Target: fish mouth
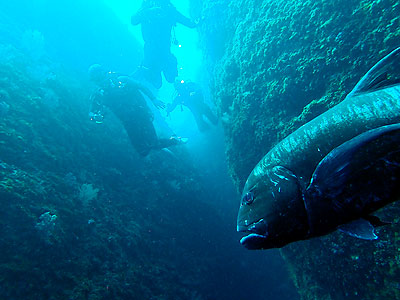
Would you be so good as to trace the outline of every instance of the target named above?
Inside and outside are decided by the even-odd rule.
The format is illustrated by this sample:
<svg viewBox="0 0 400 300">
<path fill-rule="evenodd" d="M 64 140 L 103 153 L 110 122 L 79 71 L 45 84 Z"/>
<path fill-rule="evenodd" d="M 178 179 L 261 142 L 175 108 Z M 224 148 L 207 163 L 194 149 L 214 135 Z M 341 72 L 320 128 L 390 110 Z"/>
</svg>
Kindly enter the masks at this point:
<svg viewBox="0 0 400 300">
<path fill-rule="evenodd" d="M 256 222 L 246 226 L 244 225 L 238 224 L 237 229 L 238 232 L 251 232 L 247 236 L 243 237 L 240 241 L 241 244 L 250 250 L 263 249 L 263 245 L 265 245 L 268 240 L 268 234 L 267 230 L 268 228 L 267 224 L 264 219 L 260 219 L 260 220 Z"/>
<path fill-rule="evenodd" d="M 240 240 L 241 245 L 242 245 L 249 250 L 256 250 L 265 249 L 265 245 L 268 241 L 268 237 L 264 235 L 254 234 L 256 233 L 252 233 L 244 237 Z"/>
</svg>

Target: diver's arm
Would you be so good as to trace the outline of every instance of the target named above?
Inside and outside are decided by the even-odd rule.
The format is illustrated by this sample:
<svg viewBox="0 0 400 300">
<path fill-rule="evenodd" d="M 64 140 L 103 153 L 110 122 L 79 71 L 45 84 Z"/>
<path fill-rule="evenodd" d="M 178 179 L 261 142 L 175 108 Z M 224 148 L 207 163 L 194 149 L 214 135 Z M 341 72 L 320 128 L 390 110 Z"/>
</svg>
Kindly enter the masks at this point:
<svg viewBox="0 0 400 300">
<path fill-rule="evenodd" d="M 160 7 L 142 7 L 138 12 L 131 17 L 131 24 L 133 25 L 137 25 L 144 22 L 151 20 L 155 18 L 162 12 L 162 8 Z"/>
<path fill-rule="evenodd" d="M 121 78 L 120 80 L 125 82 L 131 86 L 137 89 L 143 94 L 149 98 L 155 107 L 159 109 L 164 109 L 165 107 L 165 103 L 160 100 L 144 85 L 134 80 L 133 80 L 127 76 L 123 76 L 119 77 Z"/>
<path fill-rule="evenodd" d="M 137 25 L 143 22 L 144 9 L 142 8 L 140 9 L 133 15 L 132 14 L 131 20 L 131 24 L 133 25 Z"/>
<path fill-rule="evenodd" d="M 202 90 L 202 89 L 199 84 L 192 82 L 190 82 L 186 84 L 187 91 L 186 89 L 187 97 L 190 97 L 191 99 L 195 99 L 194 101 L 199 103 L 200 102 L 204 102 L 204 96 Z"/>
<path fill-rule="evenodd" d="M 194 91 L 193 96 L 196 96 L 198 100 L 199 101 L 204 102 L 204 97 L 203 92 L 200 86 L 196 84 L 195 87 Z"/>
<path fill-rule="evenodd" d="M 177 105 L 181 103 L 180 99 L 181 95 L 180 97 L 179 95 L 175 97 L 172 103 L 167 104 L 166 110 L 168 114 L 169 113 L 172 112 L 177 106 Z"/>
<path fill-rule="evenodd" d="M 190 28 L 194 28 L 198 25 L 190 19 L 186 17 L 182 14 L 179 11 L 175 10 L 176 22 L 181 23 L 181 24 Z"/>
<path fill-rule="evenodd" d="M 153 93 L 151 92 L 149 88 L 148 88 L 144 85 L 138 82 L 133 81 L 135 85 L 139 90 L 141 92 L 146 96 L 153 102 L 157 99 Z"/>
<path fill-rule="evenodd" d="M 90 103 L 91 101 L 90 107 L 90 111 L 97 111 L 102 108 L 102 99 L 104 91 L 102 89 L 98 89 L 92 93 L 90 97 Z"/>
<path fill-rule="evenodd" d="M 139 90 L 141 92 L 151 100 L 156 99 L 155 95 L 144 85 L 128 76 L 124 75 L 120 76 L 118 76 L 117 80 L 125 86 Z"/>
<path fill-rule="evenodd" d="M 98 89 L 90 96 L 90 100 L 91 102 L 89 110 L 89 116 L 91 121 L 95 121 L 96 123 L 100 123 L 102 122 L 104 117 L 104 112 L 103 97 L 104 92 L 102 89 Z"/>
</svg>

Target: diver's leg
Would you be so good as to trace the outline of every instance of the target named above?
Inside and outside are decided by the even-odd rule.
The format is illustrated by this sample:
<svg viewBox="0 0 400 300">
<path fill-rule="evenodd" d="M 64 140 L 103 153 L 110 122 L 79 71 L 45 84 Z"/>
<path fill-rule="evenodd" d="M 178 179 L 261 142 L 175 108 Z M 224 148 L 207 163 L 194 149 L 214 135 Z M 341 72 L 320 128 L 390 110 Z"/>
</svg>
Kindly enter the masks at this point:
<svg viewBox="0 0 400 300">
<path fill-rule="evenodd" d="M 157 137 L 153 126 L 149 127 L 148 126 L 144 126 L 139 130 L 129 130 L 129 126 L 125 126 L 125 128 L 127 132 L 132 145 L 139 155 L 144 156 L 148 155 L 151 150 L 157 142 Z"/>
<path fill-rule="evenodd" d="M 160 59 L 160 55 L 159 51 L 156 46 L 145 43 L 144 48 L 144 58 L 143 63 L 144 75 L 144 79 L 153 85 L 158 90 L 162 85 L 162 80 L 161 73 L 162 69 Z"/>
<path fill-rule="evenodd" d="M 134 146 L 136 150 L 140 155 L 145 156 L 152 150 L 159 150 L 173 146 L 185 143 L 186 139 L 176 137 L 166 138 L 158 138 L 152 121 L 146 121 L 147 122 L 142 122 L 140 127 L 140 134 L 135 137 L 132 137 L 131 141 Z"/>
<path fill-rule="evenodd" d="M 132 145 L 139 154 L 145 157 L 150 151 L 158 142 L 156 132 L 152 122 L 152 115 L 149 111 L 147 107 L 125 107 L 124 111 L 120 112 L 118 116 L 123 124 Z"/>
<path fill-rule="evenodd" d="M 198 128 L 200 132 L 203 132 L 210 128 L 209 127 L 208 125 L 204 120 L 202 114 L 198 113 L 195 113 L 192 111 L 194 117 Z"/>
<path fill-rule="evenodd" d="M 158 139 L 158 143 L 157 144 L 153 149 L 158 149 L 158 150 L 169 147 L 178 145 L 183 144 L 185 143 L 187 139 L 180 138 L 174 137 L 173 137 L 166 139 L 167 138 L 162 138 Z"/>
<path fill-rule="evenodd" d="M 213 125 L 217 125 L 218 123 L 218 119 L 217 117 L 212 111 L 206 104 L 204 104 L 203 111 L 204 114 L 207 118 Z"/>
<path fill-rule="evenodd" d="M 163 71 L 165 79 L 170 83 L 174 83 L 175 79 L 178 75 L 177 64 L 177 60 L 175 56 L 171 53 L 170 52 L 167 56 L 164 66 Z"/>
<path fill-rule="evenodd" d="M 147 81 L 151 83 L 156 89 L 160 89 L 162 85 L 162 82 L 161 71 L 157 70 L 148 70 L 147 77 Z"/>
<path fill-rule="evenodd" d="M 149 70 L 143 64 L 139 66 L 129 75 L 135 80 L 140 81 L 141 81 L 145 80 L 146 76 L 146 72 Z"/>
</svg>

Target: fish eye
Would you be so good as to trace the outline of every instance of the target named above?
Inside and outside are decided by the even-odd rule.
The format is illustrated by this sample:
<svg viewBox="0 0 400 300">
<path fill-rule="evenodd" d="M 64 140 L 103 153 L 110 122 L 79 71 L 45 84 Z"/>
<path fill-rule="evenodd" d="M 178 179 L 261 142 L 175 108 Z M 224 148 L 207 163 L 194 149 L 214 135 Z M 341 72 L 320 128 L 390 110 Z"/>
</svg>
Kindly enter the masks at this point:
<svg viewBox="0 0 400 300">
<path fill-rule="evenodd" d="M 253 203 L 254 199 L 254 194 L 252 192 L 248 192 L 243 196 L 242 201 L 242 205 L 249 205 Z"/>
</svg>

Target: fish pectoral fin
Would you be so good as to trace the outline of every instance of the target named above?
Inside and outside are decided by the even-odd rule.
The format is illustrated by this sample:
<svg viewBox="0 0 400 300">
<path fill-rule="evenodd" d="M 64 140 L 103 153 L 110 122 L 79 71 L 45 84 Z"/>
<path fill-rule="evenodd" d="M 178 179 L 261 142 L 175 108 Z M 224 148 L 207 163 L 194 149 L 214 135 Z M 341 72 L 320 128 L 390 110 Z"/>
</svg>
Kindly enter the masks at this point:
<svg viewBox="0 0 400 300">
<path fill-rule="evenodd" d="M 333 198 L 337 196 L 342 190 L 345 185 L 360 172 L 374 162 L 386 156 L 391 151 L 400 151 L 398 147 L 400 140 L 400 124 L 393 124 L 373 129 L 361 134 L 335 148 L 322 159 L 317 166 L 312 176 L 312 178 L 307 190 L 311 191 L 313 190 L 328 197 Z M 373 142 L 381 142 L 386 144 L 381 146 L 372 145 Z"/>
<path fill-rule="evenodd" d="M 365 219 L 361 218 L 352 222 L 341 225 L 338 228 L 338 230 L 348 234 L 349 235 L 358 238 L 366 240 L 374 240 L 378 238 L 376 234 L 375 233 L 374 226 L 368 221 Z"/>
<path fill-rule="evenodd" d="M 369 215 L 364 217 L 364 219 L 368 221 L 374 228 L 380 227 L 388 225 L 390 225 L 393 223 L 386 221 L 382 221 L 379 217 L 372 215 Z"/>
<path fill-rule="evenodd" d="M 377 63 L 365 74 L 352 91 L 348 96 L 353 96 L 361 93 L 370 92 L 387 87 L 400 84 L 400 47 L 393 51 L 383 58 Z"/>
</svg>

